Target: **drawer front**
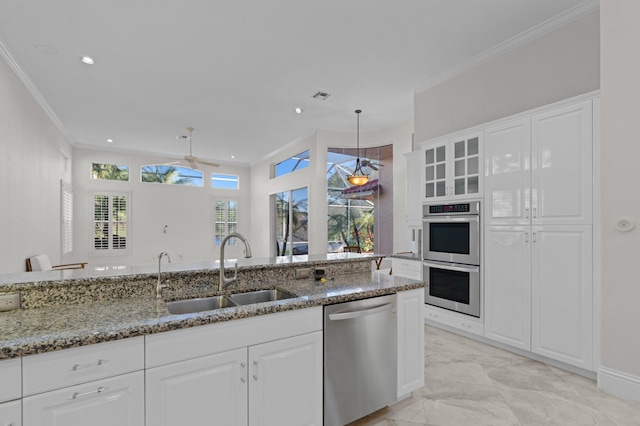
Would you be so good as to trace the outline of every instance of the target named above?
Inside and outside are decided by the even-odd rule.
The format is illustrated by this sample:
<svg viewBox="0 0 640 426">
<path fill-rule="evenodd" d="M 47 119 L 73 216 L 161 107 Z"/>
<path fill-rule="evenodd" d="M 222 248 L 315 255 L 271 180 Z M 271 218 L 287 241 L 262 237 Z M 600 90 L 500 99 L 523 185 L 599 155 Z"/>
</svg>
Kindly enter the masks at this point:
<svg viewBox="0 0 640 426">
<path fill-rule="evenodd" d="M 80 385 L 23 398 L 23 426 L 144 426 L 144 372 L 137 372 L 92 382 Z"/>
<path fill-rule="evenodd" d="M 253 345 L 298 335 L 322 330 L 323 324 L 322 307 L 312 307 L 242 319 L 166 332 L 154 334 L 146 336 L 146 368 L 150 368 Z"/>
<path fill-rule="evenodd" d="M 67 349 L 23 358 L 23 390 L 25 396 L 87 382 L 143 369 L 144 365 L 144 337 L 137 337 L 130 339 L 96 344 L 78 348 Z"/>
<path fill-rule="evenodd" d="M 0 402 L 2 402 L 20 398 L 22 394 L 21 381 L 21 359 L 18 358 L 0 361 L 0 376 L 2 385 L 0 387 Z"/>
<path fill-rule="evenodd" d="M 409 271 L 420 272 L 422 269 L 422 262 L 415 260 L 392 259 L 392 267 L 395 269 L 401 269 Z"/>
<path fill-rule="evenodd" d="M 7 402 L 0 404 L 0 426 L 21 426 L 22 424 L 21 413 L 22 415 L 22 407 L 21 400 L 17 400 L 15 401 Z"/>
</svg>

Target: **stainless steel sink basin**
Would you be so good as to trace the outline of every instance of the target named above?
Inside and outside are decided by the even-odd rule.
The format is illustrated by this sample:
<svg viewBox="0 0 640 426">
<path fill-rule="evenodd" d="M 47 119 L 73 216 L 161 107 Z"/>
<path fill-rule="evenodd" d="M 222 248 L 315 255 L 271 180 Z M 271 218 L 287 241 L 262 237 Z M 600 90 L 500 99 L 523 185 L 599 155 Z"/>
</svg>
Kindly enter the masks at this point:
<svg viewBox="0 0 640 426">
<path fill-rule="evenodd" d="M 232 294 L 228 296 L 236 305 L 246 305 L 287 299 L 292 298 L 296 298 L 297 296 L 291 293 L 282 290 L 274 289 L 268 289 L 266 290 L 261 290 L 246 292 L 244 293 Z"/>
<path fill-rule="evenodd" d="M 213 297 L 190 299 L 174 301 L 168 303 L 167 306 L 170 314 L 179 314 L 192 313 L 237 306 L 235 303 L 224 296 L 213 296 Z"/>
</svg>

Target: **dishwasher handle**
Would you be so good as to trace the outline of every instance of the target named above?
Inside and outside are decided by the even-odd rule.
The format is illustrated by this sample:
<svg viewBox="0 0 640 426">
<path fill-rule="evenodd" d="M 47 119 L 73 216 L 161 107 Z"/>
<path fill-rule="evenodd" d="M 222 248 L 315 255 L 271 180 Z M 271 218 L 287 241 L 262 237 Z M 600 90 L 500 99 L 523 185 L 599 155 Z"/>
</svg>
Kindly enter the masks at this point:
<svg viewBox="0 0 640 426">
<path fill-rule="evenodd" d="M 329 320 L 337 321 L 338 320 L 345 320 L 358 318 L 383 312 L 393 309 L 395 303 L 389 303 L 372 308 L 360 310 L 338 313 L 329 314 Z"/>
</svg>

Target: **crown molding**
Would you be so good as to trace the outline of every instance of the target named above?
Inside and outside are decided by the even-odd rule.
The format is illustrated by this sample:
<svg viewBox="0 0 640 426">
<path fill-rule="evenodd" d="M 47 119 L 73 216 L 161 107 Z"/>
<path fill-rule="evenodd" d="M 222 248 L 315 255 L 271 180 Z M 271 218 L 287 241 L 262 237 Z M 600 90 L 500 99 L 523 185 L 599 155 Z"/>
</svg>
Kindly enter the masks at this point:
<svg viewBox="0 0 640 426">
<path fill-rule="evenodd" d="M 0 55 L 6 62 L 35 100 L 40 106 L 58 129 L 66 140 L 71 144 L 71 139 L 66 128 L 59 119 L 44 97 L 18 63 L 4 43 L 0 39 Z"/>
<path fill-rule="evenodd" d="M 466 60 L 442 73 L 434 77 L 429 79 L 422 85 L 414 89 L 414 93 L 418 93 L 428 89 L 449 80 L 510 51 L 526 44 L 544 35 L 593 13 L 600 9 L 600 0 L 586 0 L 577 6 L 553 17 L 475 56 Z"/>
</svg>

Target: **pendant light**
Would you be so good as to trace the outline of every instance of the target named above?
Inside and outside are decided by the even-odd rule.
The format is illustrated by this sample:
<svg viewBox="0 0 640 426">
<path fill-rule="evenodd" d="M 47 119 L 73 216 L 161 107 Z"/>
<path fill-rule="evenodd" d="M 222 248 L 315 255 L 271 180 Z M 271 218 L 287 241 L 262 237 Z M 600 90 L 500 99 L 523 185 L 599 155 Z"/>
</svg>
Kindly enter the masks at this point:
<svg viewBox="0 0 640 426">
<path fill-rule="evenodd" d="M 362 171 L 362 167 L 359 156 L 360 153 L 359 148 L 359 114 L 362 112 L 359 109 L 354 111 L 357 115 L 357 156 L 356 165 L 352 175 L 348 175 L 347 179 L 350 183 L 355 186 L 361 186 L 365 184 L 369 181 L 369 176 Z"/>
</svg>

